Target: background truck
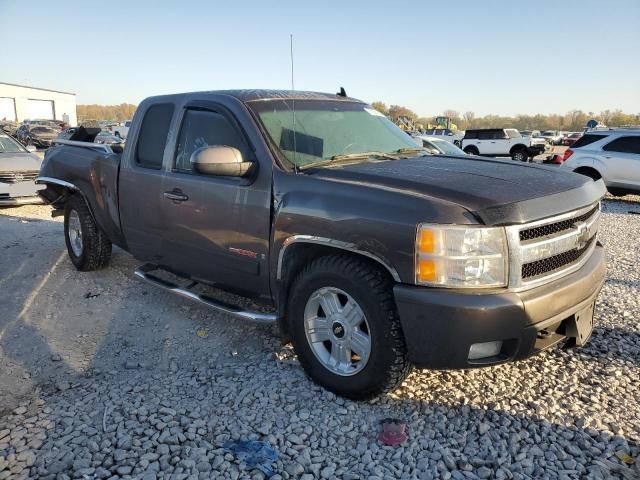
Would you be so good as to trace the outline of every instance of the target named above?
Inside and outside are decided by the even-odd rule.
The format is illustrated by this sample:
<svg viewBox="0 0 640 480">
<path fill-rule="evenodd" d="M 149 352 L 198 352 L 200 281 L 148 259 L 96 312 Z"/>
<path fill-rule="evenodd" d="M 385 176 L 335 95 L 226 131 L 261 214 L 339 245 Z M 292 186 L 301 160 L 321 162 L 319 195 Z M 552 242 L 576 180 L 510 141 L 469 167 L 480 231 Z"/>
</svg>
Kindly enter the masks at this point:
<svg viewBox="0 0 640 480">
<path fill-rule="evenodd" d="M 132 121 L 131 120 L 127 120 L 121 125 L 115 125 L 111 127 L 111 132 L 112 130 L 113 135 L 117 136 L 123 139 L 127 138 Z"/>
<path fill-rule="evenodd" d="M 37 183 L 47 185 L 40 195 L 64 216 L 64 233 L 69 257 L 78 270 L 89 271 L 107 266 L 114 243 L 144 262 L 134 274 L 148 282 L 241 320 L 277 322 L 285 339 L 291 340 L 302 366 L 315 381 L 338 394 L 357 399 L 368 398 L 399 385 L 412 367 L 441 369 L 481 367 L 521 359 L 562 342 L 569 346 L 584 344 L 592 331 L 593 305 L 604 280 L 604 253 L 596 238 L 604 185 L 587 177 L 539 166 L 430 154 L 368 104 L 344 96 L 308 92 L 240 90 L 158 96 L 143 101 L 136 112 L 123 153 L 115 153 L 108 145 L 62 140 L 47 151 Z M 262 307 L 249 310 L 193 288 L 201 283 L 253 299 Z"/>
<path fill-rule="evenodd" d="M 517 161 L 521 161 L 525 162 L 531 158 L 542 153 L 546 150 L 546 143 L 530 137 L 522 137 L 517 129 L 470 129 L 466 131 L 461 143 L 461 147 L 466 153 L 471 155 L 492 156 L 508 156 Z"/>
</svg>

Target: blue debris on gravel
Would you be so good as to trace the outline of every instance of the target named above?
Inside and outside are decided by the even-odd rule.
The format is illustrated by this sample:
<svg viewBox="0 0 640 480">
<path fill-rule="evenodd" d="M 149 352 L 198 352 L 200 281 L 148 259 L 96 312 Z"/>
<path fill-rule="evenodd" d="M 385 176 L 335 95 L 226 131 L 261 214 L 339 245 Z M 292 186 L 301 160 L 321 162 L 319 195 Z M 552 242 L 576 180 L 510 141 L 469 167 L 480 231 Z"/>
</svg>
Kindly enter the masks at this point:
<svg viewBox="0 0 640 480">
<path fill-rule="evenodd" d="M 248 441 L 227 442 L 223 446 L 226 452 L 234 454 L 239 460 L 243 462 L 251 469 L 257 468 L 265 474 L 269 478 L 274 475 L 272 464 L 278 459 L 278 452 L 265 442 L 254 440 Z"/>
</svg>

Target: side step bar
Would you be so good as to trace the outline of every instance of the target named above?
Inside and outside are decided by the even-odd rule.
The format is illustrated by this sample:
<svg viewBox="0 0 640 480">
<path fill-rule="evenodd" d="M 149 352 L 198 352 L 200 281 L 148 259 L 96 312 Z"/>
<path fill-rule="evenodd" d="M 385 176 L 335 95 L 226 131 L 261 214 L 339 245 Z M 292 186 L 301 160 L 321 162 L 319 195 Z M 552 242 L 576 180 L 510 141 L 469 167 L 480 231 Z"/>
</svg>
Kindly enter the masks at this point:
<svg viewBox="0 0 640 480">
<path fill-rule="evenodd" d="M 193 282 L 187 287 L 182 287 L 169 281 L 160 278 L 152 274 L 152 271 L 161 269 L 157 266 L 152 264 L 145 264 L 134 270 L 134 275 L 147 282 L 155 286 L 202 304 L 217 311 L 225 313 L 237 318 L 254 322 L 266 324 L 276 322 L 277 318 L 275 314 L 264 313 L 260 312 L 242 310 L 237 307 L 219 301 L 210 297 L 193 292 L 189 289 L 197 285 L 197 282 Z"/>
</svg>

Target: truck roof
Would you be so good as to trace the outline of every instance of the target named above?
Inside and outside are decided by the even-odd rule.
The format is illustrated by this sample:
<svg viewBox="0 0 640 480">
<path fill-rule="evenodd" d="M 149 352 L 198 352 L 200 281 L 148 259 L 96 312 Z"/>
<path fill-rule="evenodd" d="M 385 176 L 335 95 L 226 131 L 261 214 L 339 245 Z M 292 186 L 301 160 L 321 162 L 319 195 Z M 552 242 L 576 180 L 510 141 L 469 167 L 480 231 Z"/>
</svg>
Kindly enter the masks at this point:
<svg viewBox="0 0 640 480">
<path fill-rule="evenodd" d="M 290 99 L 301 100 L 325 100 L 361 102 L 363 101 L 354 98 L 340 96 L 342 95 L 317 92 L 293 90 L 257 89 L 237 89 L 233 90 L 216 90 L 210 91 L 188 92 L 177 94 L 175 96 L 184 96 L 210 94 L 213 95 L 224 95 L 234 97 L 244 103 L 256 101 L 279 99 L 286 100 Z"/>
</svg>

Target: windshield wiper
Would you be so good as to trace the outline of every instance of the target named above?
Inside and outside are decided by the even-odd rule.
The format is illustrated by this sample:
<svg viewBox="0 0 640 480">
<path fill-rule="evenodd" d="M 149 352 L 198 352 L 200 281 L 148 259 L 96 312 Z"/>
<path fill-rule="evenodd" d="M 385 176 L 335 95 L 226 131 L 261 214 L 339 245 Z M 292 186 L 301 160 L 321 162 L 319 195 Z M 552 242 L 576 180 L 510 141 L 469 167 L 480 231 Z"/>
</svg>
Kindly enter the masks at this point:
<svg viewBox="0 0 640 480">
<path fill-rule="evenodd" d="M 370 152 L 363 152 L 348 154 L 334 155 L 329 159 L 298 167 L 299 170 L 304 170 L 310 168 L 325 166 L 345 162 L 352 160 L 375 158 L 390 160 L 398 160 L 398 157 L 388 153 L 375 151 Z"/>
<path fill-rule="evenodd" d="M 401 148 L 390 153 L 404 155 L 419 153 L 424 152 L 428 154 L 429 152 L 430 151 L 423 147 L 404 147 L 406 148 Z"/>
<path fill-rule="evenodd" d="M 339 160 L 344 160 L 362 158 L 379 158 L 391 160 L 397 160 L 398 158 L 390 153 L 383 152 L 377 151 L 373 151 L 369 152 L 363 152 L 348 154 L 334 155 L 331 159 L 332 161 Z"/>
</svg>

